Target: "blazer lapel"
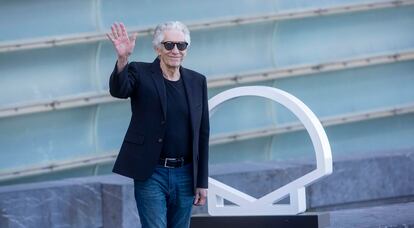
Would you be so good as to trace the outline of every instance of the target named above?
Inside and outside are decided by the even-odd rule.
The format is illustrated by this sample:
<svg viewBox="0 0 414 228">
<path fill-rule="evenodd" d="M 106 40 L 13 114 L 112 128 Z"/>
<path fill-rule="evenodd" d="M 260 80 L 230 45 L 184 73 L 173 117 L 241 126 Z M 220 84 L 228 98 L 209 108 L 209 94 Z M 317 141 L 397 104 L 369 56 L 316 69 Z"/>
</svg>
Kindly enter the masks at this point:
<svg viewBox="0 0 414 228">
<path fill-rule="evenodd" d="M 194 93 L 194 87 L 191 83 L 194 81 L 192 80 L 191 79 L 191 75 L 189 75 L 187 71 L 182 67 L 180 67 L 180 74 L 184 83 L 184 86 L 186 91 L 189 109 L 190 116 L 191 122 L 192 135 L 194 136 L 194 125 L 195 127 L 194 118 L 194 113 L 193 111 L 195 107 L 194 99 L 193 99 L 195 94 Z"/>
<path fill-rule="evenodd" d="M 153 79 L 157 89 L 159 95 L 162 108 L 164 117 L 164 120 L 166 120 L 167 106 L 167 102 L 165 85 L 163 79 L 162 71 L 161 70 L 160 66 L 160 62 L 158 58 L 157 58 L 153 61 L 151 69 L 152 71 L 152 79 Z"/>
</svg>

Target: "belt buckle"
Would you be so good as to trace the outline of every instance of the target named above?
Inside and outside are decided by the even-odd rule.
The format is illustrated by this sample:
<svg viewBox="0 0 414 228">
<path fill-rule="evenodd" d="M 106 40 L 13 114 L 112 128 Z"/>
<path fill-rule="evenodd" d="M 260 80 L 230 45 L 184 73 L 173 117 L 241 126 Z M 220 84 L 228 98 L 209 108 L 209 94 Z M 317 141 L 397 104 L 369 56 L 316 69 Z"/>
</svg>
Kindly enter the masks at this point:
<svg viewBox="0 0 414 228">
<path fill-rule="evenodd" d="M 175 159 L 173 158 L 165 158 L 164 167 L 169 168 L 176 168 L 172 166 L 168 166 L 167 164 L 168 160 L 172 160 L 171 161 Z"/>
<path fill-rule="evenodd" d="M 173 161 L 177 161 L 178 159 L 181 163 L 182 164 L 178 167 L 182 167 L 184 164 L 184 159 L 182 158 L 179 159 L 175 158 L 165 158 L 164 165 L 164 167 L 169 168 L 178 168 L 174 166 L 168 166 L 167 164 L 168 160 Z"/>
</svg>

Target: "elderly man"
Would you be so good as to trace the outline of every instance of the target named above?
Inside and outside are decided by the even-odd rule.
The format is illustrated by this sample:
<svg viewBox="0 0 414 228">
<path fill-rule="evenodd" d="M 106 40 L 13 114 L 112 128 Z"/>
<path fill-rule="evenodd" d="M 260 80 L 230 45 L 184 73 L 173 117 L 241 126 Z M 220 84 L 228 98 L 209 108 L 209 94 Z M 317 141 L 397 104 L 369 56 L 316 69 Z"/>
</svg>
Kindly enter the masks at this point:
<svg viewBox="0 0 414 228">
<path fill-rule="evenodd" d="M 114 46 L 117 54 L 117 60 L 115 68 L 110 77 L 109 85 L 111 95 L 118 98 L 130 98 L 132 115 L 130 123 L 112 172 L 134 179 L 134 194 L 142 227 L 189 227 L 192 205 L 200 206 L 205 204 L 208 184 L 208 159 L 209 121 L 207 89 L 205 76 L 181 66 L 190 44 L 190 36 L 188 28 L 180 22 L 167 22 L 157 26 L 155 30 L 152 43 L 157 55 L 156 59 L 152 63 L 136 62 L 129 62 L 128 58 L 134 50 L 136 35 L 129 37 L 124 25 L 115 23 L 112 27 L 112 32 L 107 34 Z"/>
</svg>

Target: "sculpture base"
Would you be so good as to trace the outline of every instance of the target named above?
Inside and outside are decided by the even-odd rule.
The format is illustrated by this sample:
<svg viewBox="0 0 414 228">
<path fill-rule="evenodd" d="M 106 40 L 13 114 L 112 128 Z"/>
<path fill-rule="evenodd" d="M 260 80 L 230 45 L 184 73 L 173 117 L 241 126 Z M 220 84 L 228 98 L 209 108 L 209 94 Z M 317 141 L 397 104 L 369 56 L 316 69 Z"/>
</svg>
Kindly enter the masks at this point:
<svg viewBox="0 0 414 228">
<path fill-rule="evenodd" d="M 230 228 L 234 227 L 241 228 L 264 227 L 268 228 L 275 227 L 291 228 L 295 227 L 318 228 L 324 228 L 329 226 L 330 224 L 329 214 L 325 213 L 315 214 L 294 215 L 284 216 L 280 215 L 270 216 L 211 216 L 207 215 L 199 216 L 199 215 L 191 217 L 191 228 Z"/>
</svg>

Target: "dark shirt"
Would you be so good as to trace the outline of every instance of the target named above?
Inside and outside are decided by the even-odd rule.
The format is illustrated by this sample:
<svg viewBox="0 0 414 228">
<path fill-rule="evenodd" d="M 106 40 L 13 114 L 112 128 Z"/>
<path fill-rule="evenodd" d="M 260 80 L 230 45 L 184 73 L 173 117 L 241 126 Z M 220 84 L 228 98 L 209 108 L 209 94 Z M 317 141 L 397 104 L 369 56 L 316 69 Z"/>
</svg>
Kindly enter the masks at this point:
<svg viewBox="0 0 414 228">
<path fill-rule="evenodd" d="M 173 158 L 184 157 L 191 161 L 191 134 L 190 117 L 187 98 L 182 77 L 177 81 L 171 81 L 164 78 L 164 82 L 166 90 L 167 98 L 167 108 L 166 129 L 163 146 L 160 157 L 162 158 L 169 157 Z"/>
</svg>

